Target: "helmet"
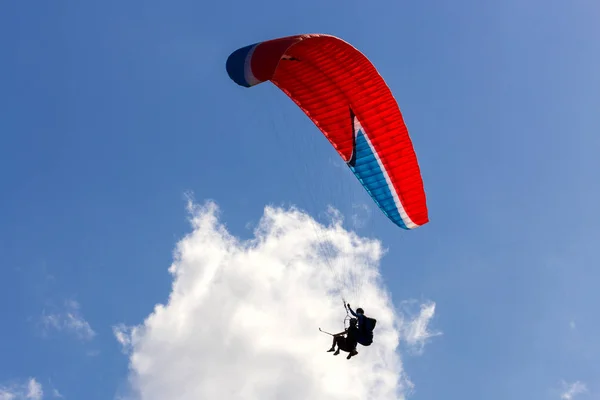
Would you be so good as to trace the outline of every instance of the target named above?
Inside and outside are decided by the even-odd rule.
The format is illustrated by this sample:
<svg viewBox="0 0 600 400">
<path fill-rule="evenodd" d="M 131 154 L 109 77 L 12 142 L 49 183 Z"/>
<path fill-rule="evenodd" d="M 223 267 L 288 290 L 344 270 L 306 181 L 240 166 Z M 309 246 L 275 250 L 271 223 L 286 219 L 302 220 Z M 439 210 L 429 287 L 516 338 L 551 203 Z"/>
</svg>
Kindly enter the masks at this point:
<svg viewBox="0 0 600 400">
<path fill-rule="evenodd" d="M 364 314 L 364 310 L 362 308 L 358 308 L 357 307 L 356 312 L 360 314 Z"/>
</svg>

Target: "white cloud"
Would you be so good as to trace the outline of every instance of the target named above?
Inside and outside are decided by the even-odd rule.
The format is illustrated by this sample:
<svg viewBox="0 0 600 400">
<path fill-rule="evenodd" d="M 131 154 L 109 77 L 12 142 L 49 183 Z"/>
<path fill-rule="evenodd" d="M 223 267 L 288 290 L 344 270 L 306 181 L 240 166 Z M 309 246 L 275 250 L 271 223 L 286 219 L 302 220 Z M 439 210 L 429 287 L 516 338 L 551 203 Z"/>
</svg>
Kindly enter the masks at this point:
<svg viewBox="0 0 600 400">
<path fill-rule="evenodd" d="M 12 383 L 14 384 L 0 386 L 0 400 L 41 400 L 43 397 L 43 392 L 42 385 L 34 378 L 29 378 L 27 383 Z"/>
<path fill-rule="evenodd" d="M 42 385 L 33 378 L 31 378 L 28 383 L 27 398 L 30 399 L 34 400 L 38 400 L 42 399 L 43 394 Z"/>
<path fill-rule="evenodd" d="M 299 211 L 267 208 L 251 241 L 241 241 L 231 235 L 219 221 L 216 206 L 211 202 L 201 207 L 191 205 L 193 231 L 178 243 L 174 262 L 169 270 L 174 278 L 168 304 L 158 305 L 142 324 L 134 327 L 114 326 L 114 335 L 130 356 L 130 379 L 133 398 L 148 400 L 179 399 L 292 399 L 365 400 L 402 399 L 412 385 L 405 374 L 397 349 L 403 322 L 395 313 L 387 293 L 381 285 L 377 268 L 383 251 L 379 242 L 361 237 L 347 231 L 336 221 L 325 227 Z M 331 346 L 331 337 L 318 332 L 318 327 L 331 331 L 341 331 L 345 314 L 338 292 L 340 281 L 342 292 L 354 307 L 362 306 L 368 314 L 378 319 L 374 343 L 369 347 L 359 346 L 357 356 L 348 361 L 342 354 L 336 357 L 325 351 Z"/>
<path fill-rule="evenodd" d="M 563 382 L 564 391 L 561 394 L 561 399 L 566 400 L 573 400 L 576 396 L 587 392 L 587 388 L 585 384 L 579 381 L 577 381 L 571 384 L 567 384 L 566 382 Z"/>
<path fill-rule="evenodd" d="M 119 324 L 113 327 L 113 333 L 116 339 L 122 347 L 122 351 L 126 354 L 131 350 L 131 339 L 132 327 L 128 327 L 123 324 Z"/>
<path fill-rule="evenodd" d="M 401 339 L 407 343 L 411 350 L 418 354 L 422 352 L 425 345 L 430 338 L 441 335 L 442 333 L 438 331 L 429 331 L 429 324 L 434 315 L 436 303 L 429 301 L 420 305 L 420 310 L 417 316 L 410 308 L 415 305 L 416 301 L 410 300 L 402 303 L 404 312 L 402 318 L 404 322 L 402 325 L 401 334 L 402 332 Z"/>
<path fill-rule="evenodd" d="M 91 340 L 96 334 L 87 321 L 82 316 L 80 310 L 80 306 L 76 301 L 70 300 L 65 302 L 64 310 L 60 312 L 48 314 L 43 313 L 42 322 L 45 328 L 53 328 L 59 331 L 66 331 L 71 333 L 81 340 Z"/>
<path fill-rule="evenodd" d="M 14 400 L 16 396 L 13 392 L 6 388 L 1 388 L 0 386 L 0 400 Z"/>
</svg>

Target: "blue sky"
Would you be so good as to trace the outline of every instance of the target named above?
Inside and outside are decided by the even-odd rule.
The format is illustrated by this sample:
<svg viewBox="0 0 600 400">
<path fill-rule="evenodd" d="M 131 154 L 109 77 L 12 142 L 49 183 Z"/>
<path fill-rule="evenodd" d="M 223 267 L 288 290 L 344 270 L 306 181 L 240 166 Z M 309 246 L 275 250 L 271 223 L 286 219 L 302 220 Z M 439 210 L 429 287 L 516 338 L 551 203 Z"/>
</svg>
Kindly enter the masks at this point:
<svg viewBox="0 0 600 400">
<path fill-rule="evenodd" d="M 34 376 L 46 388 L 56 387 L 65 398 L 108 399 L 125 383 L 128 362 L 114 338 L 112 325 L 139 323 L 170 294 L 172 280 L 167 271 L 176 242 L 189 231 L 184 194 L 192 191 L 196 200 L 214 199 L 230 232 L 245 239 L 253 235 L 246 225 L 259 220 L 265 205 L 297 205 L 318 218 L 330 203 L 349 216 L 355 203 L 371 204 L 366 194 L 311 122 L 281 93 L 268 83 L 245 91 L 230 81 L 224 69 L 228 53 L 246 44 L 290 34 L 317 32 L 334 34 L 354 44 L 372 60 L 398 99 L 416 149 L 428 196 L 431 224 L 410 232 L 399 230 L 374 208 L 359 234 L 380 239 L 388 251 L 380 267 L 393 299 L 430 299 L 437 304 L 432 326 L 444 334 L 433 338 L 419 357 L 404 357 L 405 368 L 416 387 L 412 399 L 559 399 L 566 385 L 581 380 L 589 390 L 581 398 L 598 393 L 600 334 L 596 228 L 600 222 L 599 137 L 600 76 L 599 5 L 592 1 L 427 2 L 290 2 L 289 6 L 273 0 L 254 2 L 109 2 L 4 2 L 0 8 L 0 180 L 3 187 L 0 208 L 0 385 Z M 70 313 L 86 320 L 95 336 L 80 338 L 43 317 Z"/>
</svg>

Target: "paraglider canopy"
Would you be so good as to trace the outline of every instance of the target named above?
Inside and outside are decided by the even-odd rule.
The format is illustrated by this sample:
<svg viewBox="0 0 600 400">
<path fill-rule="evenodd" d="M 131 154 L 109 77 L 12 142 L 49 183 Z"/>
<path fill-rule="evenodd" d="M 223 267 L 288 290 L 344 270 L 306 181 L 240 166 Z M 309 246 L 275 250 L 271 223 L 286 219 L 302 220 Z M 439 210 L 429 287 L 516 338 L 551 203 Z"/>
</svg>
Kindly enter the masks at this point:
<svg viewBox="0 0 600 400">
<path fill-rule="evenodd" d="M 249 45 L 234 51 L 227 60 L 226 68 L 230 78 L 240 86 L 251 87 L 266 81 L 271 81 L 292 99 L 324 134 L 384 214 L 397 225 L 405 229 L 413 229 L 429 222 L 424 188 L 416 155 L 400 110 L 390 90 L 371 62 L 360 51 L 341 39 L 330 35 L 318 34 L 304 34 L 275 39 Z"/>
</svg>

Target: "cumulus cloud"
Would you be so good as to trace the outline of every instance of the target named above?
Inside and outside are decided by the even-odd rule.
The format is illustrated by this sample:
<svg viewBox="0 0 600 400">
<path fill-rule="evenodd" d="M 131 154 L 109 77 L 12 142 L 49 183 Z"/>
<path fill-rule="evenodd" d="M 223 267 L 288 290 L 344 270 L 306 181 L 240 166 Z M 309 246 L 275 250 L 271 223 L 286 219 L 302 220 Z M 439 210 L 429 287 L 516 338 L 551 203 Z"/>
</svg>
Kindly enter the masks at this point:
<svg viewBox="0 0 600 400">
<path fill-rule="evenodd" d="M 576 396 L 587 392 L 587 388 L 585 384 L 579 381 L 569 384 L 563 382 L 564 391 L 561 394 L 561 399 L 566 400 L 573 400 Z"/>
<path fill-rule="evenodd" d="M 14 384 L 0 386 L 0 400 L 42 400 L 44 391 L 43 393 L 42 385 L 34 378 L 29 378 L 26 383 L 12 383 Z"/>
<path fill-rule="evenodd" d="M 344 228 L 337 218 L 324 226 L 300 211 L 267 207 L 252 240 L 243 241 L 231 235 L 220 221 L 217 206 L 210 202 L 202 206 L 190 203 L 192 231 L 177 244 L 173 263 L 169 270 L 174 278 L 168 304 L 159 304 L 142 324 L 135 326 L 116 325 L 113 329 L 116 339 L 129 355 L 131 392 L 126 398 L 147 400 L 226 399 L 316 399 L 372 400 L 402 399 L 412 385 L 406 375 L 397 349 L 402 331 L 415 331 L 414 337 L 422 337 L 426 331 L 404 326 L 404 320 L 397 315 L 379 276 L 378 265 L 384 252 L 379 241 L 360 237 Z M 342 295 L 355 307 L 362 306 L 368 314 L 378 319 L 374 343 L 369 347 L 358 346 L 358 355 L 350 360 L 325 352 L 331 345 L 331 337 L 319 332 L 318 327 L 331 331 L 342 331 L 345 314 L 341 301 Z M 428 321 L 435 310 L 429 305 L 421 318 Z"/>
<path fill-rule="evenodd" d="M 44 312 L 42 316 L 42 322 L 45 329 L 55 329 L 59 331 L 65 331 L 75 335 L 78 339 L 87 341 L 92 339 L 96 334 L 87 321 L 82 317 L 80 310 L 80 305 L 75 301 L 69 300 L 64 303 L 64 309 L 58 312 L 47 314 Z"/>
</svg>

